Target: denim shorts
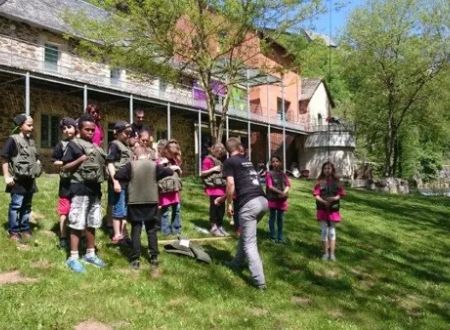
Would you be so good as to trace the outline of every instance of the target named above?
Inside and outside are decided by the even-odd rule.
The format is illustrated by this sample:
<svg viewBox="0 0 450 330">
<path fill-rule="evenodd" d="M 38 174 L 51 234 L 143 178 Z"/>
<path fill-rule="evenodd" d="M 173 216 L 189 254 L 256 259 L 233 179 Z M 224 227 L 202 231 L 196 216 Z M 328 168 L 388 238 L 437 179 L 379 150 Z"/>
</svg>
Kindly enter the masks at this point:
<svg viewBox="0 0 450 330">
<path fill-rule="evenodd" d="M 116 193 L 111 187 L 108 191 L 108 201 L 110 206 L 111 204 L 111 214 L 113 219 L 123 219 L 127 217 L 127 210 L 126 195 L 126 191 L 123 187 L 120 193 Z"/>
</svg>

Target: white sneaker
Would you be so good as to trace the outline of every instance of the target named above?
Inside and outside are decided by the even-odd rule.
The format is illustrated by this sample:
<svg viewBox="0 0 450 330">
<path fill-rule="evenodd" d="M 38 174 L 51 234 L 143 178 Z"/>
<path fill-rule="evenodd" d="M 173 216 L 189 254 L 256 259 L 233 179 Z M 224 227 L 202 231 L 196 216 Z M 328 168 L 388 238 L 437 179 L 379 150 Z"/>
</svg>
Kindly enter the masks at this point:
<svg viewBox="0 0 450 330">
<path fill-rule="evenodd" d="M 330 254 L 327 253 L 323 254 L 322 259 L 323 260 L 325 261 L 329 259 L 329 255 Z"/>
<path fill-rule="evenodd" d="M 210 230 L 210 232 L 213 236 L 222 237 L 225 235 L 220 231 L 220 229 L 215 226 Z"/>
<path fill-rule="evenodd" d="M 230 234 L 226 231 L 225 230 L 223 227 L 219 227 L 218 229 L 223 235 L 224 236 L 229 236 Z"/>
<path fill-rule="evenodd" d="M 331 262 L 332 261 L 336 261 L 336 258 L 334 254 L 331 254 L 330 257 Z"/>
</svg>

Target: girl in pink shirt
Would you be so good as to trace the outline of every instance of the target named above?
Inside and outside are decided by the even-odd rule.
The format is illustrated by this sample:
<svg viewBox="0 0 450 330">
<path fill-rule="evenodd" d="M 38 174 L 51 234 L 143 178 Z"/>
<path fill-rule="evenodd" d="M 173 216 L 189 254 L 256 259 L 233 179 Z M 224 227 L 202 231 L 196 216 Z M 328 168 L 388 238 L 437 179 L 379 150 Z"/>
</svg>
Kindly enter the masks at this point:
<svg viewBox="0 0 450 330">
<path fill-rule="evenodd" d="M 102 147 L 103 142 L 104 140 L 104 136 L 103 129 L 100 123 L 101 117 L 100 111 L 100 107 L 98 105 L 92 104 L 88 104 L 86 108 L 86 112 L 91 115 L 94 119 L 95 125 L 95 129 L 94 134 L 92 139 L 92 143 L 98 146 Z"/>
<path fill-rule="evenodd" d="M 271 156 L 271 168 L 266 174 L 266 192 L 268 200 L 268 204 L 270 213 L 269 220 L 269 225 L 270 237 L 272 241 L 276 241 L 279 243 L 284 243 L 283 234 L 283 230 L 284 214 L 288 207 L 288 203 L 287 200 L 290 187 L 290 182 L 286 174 L 282 170 L 282 164 L 281 159 L 277 156 Z M 277 234 L 275 237 L 275 221 L 277 226 Z"/>
<path fill-rule="evenodd" d="M 228 236 L 228 234 L 223 227 L 223 219 L 225 212 L 225 204 L 216 205 L 215 202 L 216 198 L 225 196 L 226 182 L 222 172 L 222 163 L 221 159 L 226 155 L 225 148 L 222 143 L 216 143 L 211 148 L 211 154 L 205 157 L 202 163 L 202 170 L 200 175 L 205 185 L 205 192 L 207 196 L 209 196 L 210 203 L 209 210 L 209 217 L 211 225 L 210 231 L 213 236 Z"/>
<path fill-rule="evenodd" d="M 316 200 L 316 207 L 317 211 L 316 216 L 321 225 L 321 236 L 324 253 L 321 259 L 334 261 L 336 260 L 335 255 L 336 237 L 335 224 L 341 221 L 341 216 L 339 212 L 340 206 L 340 199 L 345 196 L 345 192 L 335 173 L 335 165 L 327 160 L 322 166 L 321 172 L 317 180 L 317 182 L 313 190 L 313 194 Z"/>
<path fill-rule="evenodd" d="M 172 234 L 177 235 L 181 234 L 181 199 L 180 195 L 181 187 L 181 171 L 179 168 L 181 165 L 181 152 L 179 144 L 176 140 L 173 139 L 168 141 L 161 153 L 161 157 L 159 160 L 159 164 L 169 166 L 176 166 L 177 168 L 174 174 L 159 181 L 158 184 L 160 188 L 159 201 L 159 205 L 161 208 L 161 230 L 164 235 L 168 235 Z M 171 216 L 169 220 L 169 217 L 170 208 L 171 210 Z"/>
</svg>

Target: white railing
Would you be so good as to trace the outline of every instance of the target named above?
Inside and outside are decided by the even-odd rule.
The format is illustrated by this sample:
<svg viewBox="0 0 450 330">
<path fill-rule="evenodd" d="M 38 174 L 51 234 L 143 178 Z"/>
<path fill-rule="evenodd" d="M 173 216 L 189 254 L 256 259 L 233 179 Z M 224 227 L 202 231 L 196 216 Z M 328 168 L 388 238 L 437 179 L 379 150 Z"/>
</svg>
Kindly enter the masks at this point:
<svg viewBox="0 0 450 330">
<path fill-rule="evenodd" d="M 59 50 L 59 64 L 48 63 L 44 61 L 45 46 L 14 38 L 0 34 L 0 65 L 15 68 L 26 71 L 45 74 L 57 78 L 66 79 L 83 84 L 92 85 L 118 91 L 119 92 L 144 97 L 151 98 L 199 109 L 206 109 L 206 101 L 194 99 L 193 94 L 193 88 L 190 86 L 163 84 L 167 87 L 162 91 L 159 87 L 159 79 L 155 77 L 148 77 L 150 81 L 152 79 L 157 84 L 133 81 L 129 79 L 125 80 L 115 77 L 111 79 L 109 67 L 103 64 L 83 62 L 88 60 L 81 59 L 72 54 Z M 228 114 L 230 115 L 263 123 L 300 131 L 310 131 L 310 125 L 305 125 L 304 123 L 287 120 L 282 120 L 277 114 L 269 116 L 263 114 L 230 108 Z M 91 73 L 78 69 L 81 65 L 85 65 L 90 71 L 98 71 L 95 73 Z M 62 58 L 69 62 L 72 60 L 72 66 L 64 65 L 60 64 Z M 218 106 L 215 111 L 221 113 L 221 107 Z"/>
</svg>

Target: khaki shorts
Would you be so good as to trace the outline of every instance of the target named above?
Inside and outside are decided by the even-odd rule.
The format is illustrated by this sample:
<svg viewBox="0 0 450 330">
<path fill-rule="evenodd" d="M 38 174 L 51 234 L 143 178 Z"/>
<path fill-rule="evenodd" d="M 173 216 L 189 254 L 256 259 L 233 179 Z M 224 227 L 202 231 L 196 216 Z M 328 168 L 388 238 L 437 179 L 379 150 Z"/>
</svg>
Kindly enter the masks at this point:
<svg viewBox="0 0 450 330">
<path fill-rule="evenodd" d="M 68 215 L 69 223 L 69 227 L 76 230 L 83 230 L 87 228 L 100 228 L 101 226 L 102 216 L 100 198 L 96 196 L 74 196 L 71 201 L 69 216 Z"/>
</svg>

